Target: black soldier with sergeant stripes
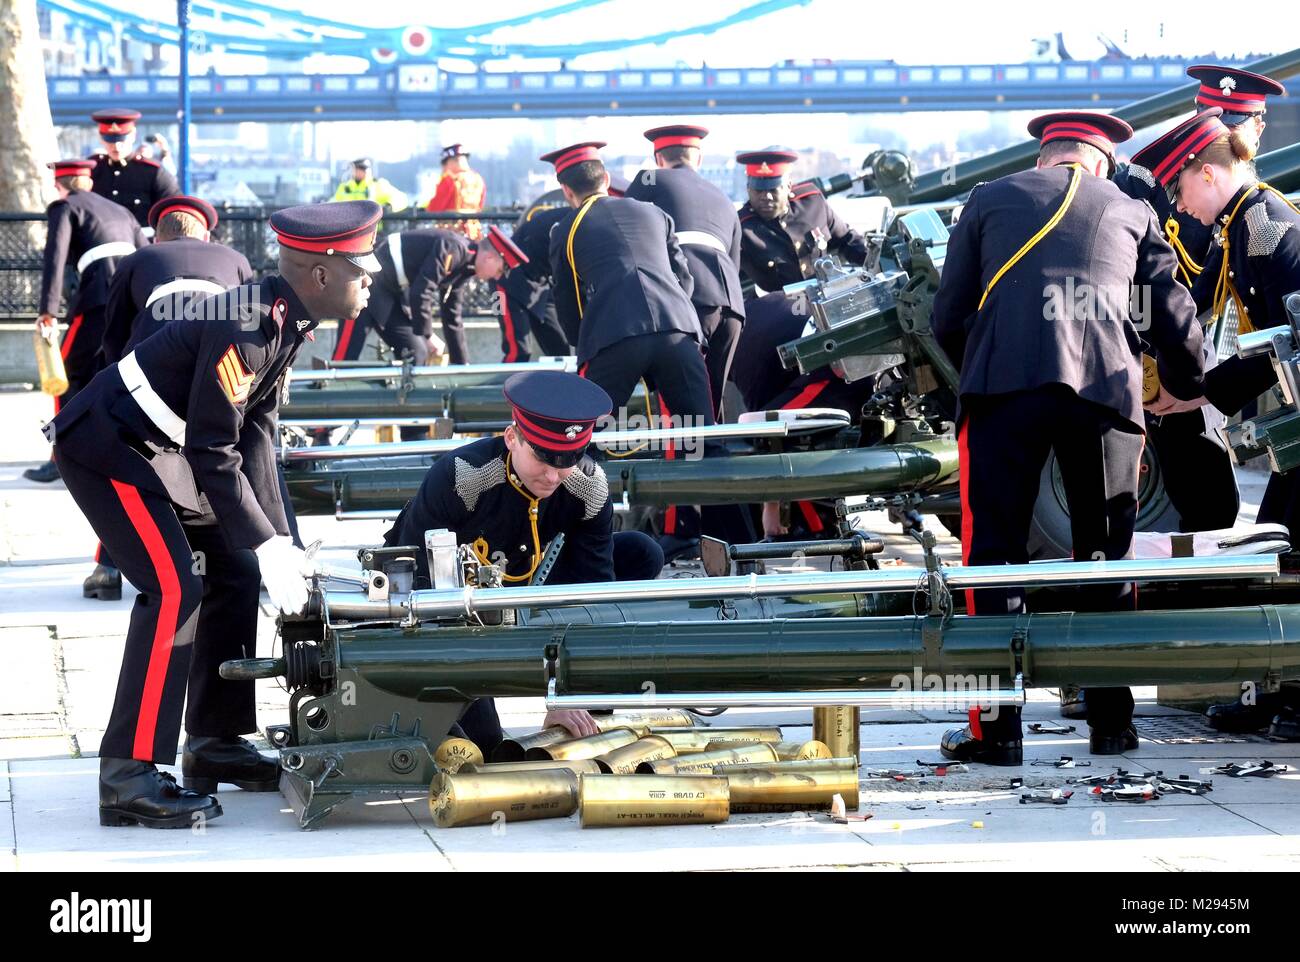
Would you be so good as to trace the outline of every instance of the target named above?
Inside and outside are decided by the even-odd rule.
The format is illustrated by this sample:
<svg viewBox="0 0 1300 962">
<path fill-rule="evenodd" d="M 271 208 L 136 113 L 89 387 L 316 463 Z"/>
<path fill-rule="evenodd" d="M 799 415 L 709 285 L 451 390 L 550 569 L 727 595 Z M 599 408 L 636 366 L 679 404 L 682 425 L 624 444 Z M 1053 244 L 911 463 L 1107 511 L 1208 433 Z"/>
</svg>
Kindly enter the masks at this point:
<svg viewBox="0 0 1300 962">
<path fill-rule="evenodd" d="M 220 680 L 220 662 L 252 654 L 256 626 L 229 626 L 221 598 L 256 593 L 259 575 L 277 608 L 292 613 L 306 604 L 307 558 L 291 541 L 276 471 L 276 424 L 283 377 L 321 319 L 356 316 L 365 304 L 380 206 L 367 200 L 280 210 L 269 221 L 280 241 L 280 273 L 226 292 L 200 305 L 201 322 L 178 321 L 166 325 L 105 370 L 47 426 L 70 492 L 123 572 L 140 591 L 132 614 L 114 706 L 100 749 L 100 815 L 102 824 L 180 828 L 221 813 L 210 794 L 221 781 L 256 791 L 275 790 L 278 766 L 238 736 L 256 729 L 252 683 Z M 154 767 L 174 763 L 183 705 L 188 739 L 182 766 L 189 792 Z"/>
</svg>

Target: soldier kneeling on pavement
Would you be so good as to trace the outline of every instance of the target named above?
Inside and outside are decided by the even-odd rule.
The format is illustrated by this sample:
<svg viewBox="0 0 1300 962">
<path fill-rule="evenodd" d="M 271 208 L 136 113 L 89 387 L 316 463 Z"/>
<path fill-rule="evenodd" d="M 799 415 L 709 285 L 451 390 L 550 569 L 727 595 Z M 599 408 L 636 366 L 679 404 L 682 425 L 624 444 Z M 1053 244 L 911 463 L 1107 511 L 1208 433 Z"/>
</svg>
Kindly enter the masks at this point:
<svg viewBox="0 0 1300 962">
<path fill-rule="evenodd" d="M 385 545 L 423 545 L 427 530 L 444 529 L 455 532 L 459 544 L 471 545 L 482 563 L 501 566 L 505 582 L 528 584 L 539 567 L 549 542 L 561 533 L 566 538 L 547 584 L 571 584 L 654 579 L 664 567 L 664 554 L 654 540 L 637 531 L 612 531 L 613 511 L 604 470 L 586 454 L 596 422 L 611 412 L 612 402 L 603 388 L 578 376 L 556 371 L 518 373 L 505 381 L 504 392 L 512 407 L 513 421 L 502 436 L 479 439 L 435 461 L 415 498 L 407 504 L 386 537 Z M 452 734 L 472 739 L 487 757 L 504 738 L 492 698 L 473 701 Z M 597 733 L 596 725 L 586 711 L 549 712 L 543 726 L 562 725 L 576 737 Z M 420 551 L 417 586 L 427 586 L 430 576 L 425 555 Z"/>
</svg>

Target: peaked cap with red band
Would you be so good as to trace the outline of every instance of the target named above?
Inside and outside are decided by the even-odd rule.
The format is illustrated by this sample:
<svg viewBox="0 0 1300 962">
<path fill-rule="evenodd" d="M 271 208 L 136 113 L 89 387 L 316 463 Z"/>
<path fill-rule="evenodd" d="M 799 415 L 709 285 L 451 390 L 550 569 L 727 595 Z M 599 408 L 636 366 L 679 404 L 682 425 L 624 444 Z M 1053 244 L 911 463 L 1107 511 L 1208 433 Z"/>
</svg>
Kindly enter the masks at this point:
<svg viewBox="0 0 1300 962">
<path fill-rule="evenodd" d="M 535 371 L 514 374 L 504 382 L 504 395 L 512 406 L 514 424 L 541 460 L 557 468 L 571 467 L 580 461 L 589 445 L 596 422 L 612 411 L 612 403 L 607 393 L 597 385 L 579 376 L 559 371 Z"/>
<path fill-rule="evenodd" d="M 1115 166 L 1115 145 L 1129 140 L 1133 135 L 1133 129 L 1126 121 L 1109 115 L 1084 111 L 1064 111 L 1041 115 L 1031 120 L 1027 128 L 1029 133 L 1043 144 L 1058 140 L 1070 140 L 1088 144 L 1102 151 L 1108 158 L 1112 173 Z"/>
<path fill-rule="evenodd" d="M 798 159 L 798 153 L 784 148 L 770 147 L 763 150 L 740 153 L 736 155 L 736 162 L 745 166 L 748 179 L 748 185 L 751 189 L 764 190 L 779 186 L 793 165 Z"/>
<path fill-rule="evenodd" d="M 1224 113 L 1224 123 L 1233 126 L 1245 120 L 1247 116 L 1265 111 L 1267 95 L 1280 96 L 1286 93 L 1285 86 L 1271 78 L 1243 70 L 1215 65 L 1195 65 L 1187 68 L 1187 75 L 1201 83 L 1195 99 L 1198 111 L 1218 106 Z"/>
<path fill-rule="evenodd" d="M 1221 120 L 1222 108 L 1212 107 L 1197 114 L 1177 126 L 1132 156 L 1132 164 L 1145 168 L 1150 171 L 1153 177 L 1165 190 L 1170 199 L 1174 200 L 1178 175 L 1212 142 L 1231 131 Z"/>
<path fill-rule="evenodd" d="M 89 175 L 98 163 L 92 159 L 67 159 L 53 162 L 46 165 L 53 171 L 54 178 L 59 178 L 71 176 Z"/>
<path fill-rule="evenodd" d="M 148 225 L 156 230 L 160 220 L 169 213 L 178 212 L 189 214 L 197 217 L 204 221 L 207 230 L 211 231 L 218 224 L 218 214 L 214 206 L 201 198 L 185 195 L 176 195 L 161 199 L 152 206 L 148 214 Z"/>
<path fill-rule="evenodd" d="M 135 129 L 136 123 L 141 116 L 140 112 L 134 110 L 114 109 L 106 109 L 93 112 L 91 117 L 97 123 L 100 136 L 103 141 L 110 143 L 121 142 Z"/>
<path fill-rule="evenodd" d="M 606 142 L 592 141 L 572 145 L 542 155 L 539 159 L 545 162 L 553 164 L 557 175 L 576 164 L 588 161 L 602 161 L 598 151 L 607 145 Z"/>
<path fill-rule="evenodd" d="M 511 269 L 529 263 L 529 258 L 497 225 L 490 225 L 486 235 L 486 239 L 502 258 L 507 267 Z"/>
<path fill-rule="evenodd" d="M 644 135 L 647 140 L 651 141 L 656 152 L 670 146 L 700 147 L 702 139 L 708 135 L 709 130 L 701 126 L 686 124 L 677 124 L 658 127 L 645 131 Z"/>
<path fill-rule="evenodd" d="M 268 221 L 282 246 L 301 251 L 342 256 L 370 274 L 380 271 L 380 263 L 374 254 L 377 226 L 382 214 L 381 205 L 369 200 L 354 200 L 322 204 L 295 206 L 274 212 Z"/>
</svg>

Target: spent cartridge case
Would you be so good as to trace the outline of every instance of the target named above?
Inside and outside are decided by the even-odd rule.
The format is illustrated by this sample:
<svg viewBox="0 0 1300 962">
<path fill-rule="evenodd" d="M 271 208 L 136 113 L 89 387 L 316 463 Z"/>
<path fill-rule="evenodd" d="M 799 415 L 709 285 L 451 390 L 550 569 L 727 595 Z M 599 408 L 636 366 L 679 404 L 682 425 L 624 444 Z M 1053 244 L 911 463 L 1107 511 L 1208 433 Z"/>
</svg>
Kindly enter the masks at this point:
<svg viewBox="0 0 1300 962">
<path fill-rule="evenodd" d="M 846 806 L 855 807 L 858 791 L 858 772 L 856 766 L 846 765 L 822 770 L 792 770 L 780 771 L 773 767 L 747 769 L 731 768 L 723 771 L 729 782 L 732 813 L 782 812 L 830 809 L 834 794 L 840 794 L 845 800 Z"/>
<path fill-rule="evenodd" d="M 658 736 L 646 736 L 593 759 L 602 772 L 609 774 L 634 774 L 638 766 L 643 763 L 669 759 L 676 756 L 676 752 L 668 741 Z"/>
<path fill-rule="evenodd" d="M 460 773 L 485 773 L 555 771 L 569 771 L 575 774 L 600 774 L 602 770 L 596 761 L 591 759 L 572 759 L 570 760 L 557 760 L 527 761 L 477 764 L 467 763 L 460 768 Z"/>
<path fill-rule="evenodd" d="M 465 763 L 482 764 L 485 760 L 482 752 L 474 742 L 464 738 L 451 737 L 446 739 L 438 745 L 434 753 L 434 760 L 439 770 L 455 774 Z"/>
<path fill-rule="evenodd" d="M 606 775 L 597 777 L 582 776 L 580 780 L 580 822 L 583 828 L 599 827 L 710 824 L 727 821 L 729 813 L 729 792 L 726 778 L 708 775 L 683 776 Z"/>
<path fill-rule="evenodd" d="M 760 763 L 775 763 L 778 759 L 775 751 L 770 744 L 754 744 L 722 749 L 666 760 L 643 762 L 637 769 L 638 774 L 671 775 L 700 774 L 714 774 L 717 769 L 734 765 Z"/>
<path fill-rule="evenodd" d="M 833 757 L 851 757 L 857 760 L 860 756 L 860 709 L 855 706 L 814 707 L 813 712 L 813 739 L 827 745 Z"/>
<path fill-rule="evenodd" d="M 786 761 L 829 758 L 833 757 L 829 748 L 825 743 L 815 740 L 801 742 L 780 742 L 773 746 L 776 751 L 780 761 Z"/>
<path fill-rule="evenodd" d="M 578 775 L 568 770 L 501 773 L 440 773 L 434 777 L 430 790 L 430 809 L 435 825 L 444 828 L 565 817 L 576 811 L 578 803 Z"/>
<path fill-rule="evenodd" d="M 644 736 L 652 729 L 662 728 L 685 729 L 692 728 L 695 723 L 694 717 L 684 709 L 662 709 L 658 710 L 632 711 L 608 715 L 592 715 L 599 730 L 603 732 L 622 727 L 629 728 Z"/>
<path fill-rule="evenodd" d="M 849 811 L 856 811 L 859 806 L 858 758 L 845 756 L 836 758 L 824 758 L 740 765 L 723 769 L 721 773 L 728 777 L 762 773 L 785 775 L 806 775 L 838 781 L 840 786 L 829 794 L 841 794 Z M 764 811 L 781 811 L 787 809 L 760 809 Z M 746 811 L 756 811 L 761 810 L 751 808 Z"/>
<path fill-rule="evenodd" d="M 581 759 L 594 758 L 637 740 L 637 734 L 630 729 L 620 728 L 594 735 L 530 748 L 525 753 L 525 760 L 570 759 Z"/>
<path fill-rule="evenodd" d="M 492 753 L 491 762 L 506 762 L 523 761 L 528 750 L 534 747 L 542 747 L 573 739 L 568 730 L 560 726 L 552 726 L 545 730 L 513 738 L 505 738 Z"/>
</svg>

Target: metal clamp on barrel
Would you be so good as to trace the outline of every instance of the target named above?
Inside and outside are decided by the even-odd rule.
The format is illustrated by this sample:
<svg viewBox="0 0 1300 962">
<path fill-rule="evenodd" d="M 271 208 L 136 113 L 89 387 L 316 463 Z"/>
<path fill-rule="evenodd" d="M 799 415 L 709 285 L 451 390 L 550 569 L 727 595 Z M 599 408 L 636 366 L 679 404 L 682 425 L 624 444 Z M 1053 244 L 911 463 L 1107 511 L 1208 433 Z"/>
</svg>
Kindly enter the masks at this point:
<svg viewBox="0 0 1300 962">
<path fill-rule="evenodd" d="M 1023 674 L 1016 674 L 1011 688 L 986 688 L 955 691 L 919 690 L 909 687 L 885 690 L 848 690 L 805 692 L 700 692 L 678 693 L 645 692 L 633 694 L 558 694 L 556 676 L 550 675 L 547 682 L 546 709 L 551 710 L 581 709 L 586 710 L 614 709 L 727 708 L 863 707 L 882 709 L 957 708 L 994 704 L 1022 706 L 1025 702 Z"/>
</svg>

